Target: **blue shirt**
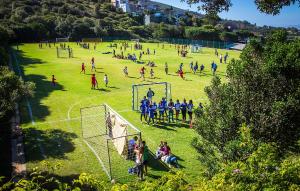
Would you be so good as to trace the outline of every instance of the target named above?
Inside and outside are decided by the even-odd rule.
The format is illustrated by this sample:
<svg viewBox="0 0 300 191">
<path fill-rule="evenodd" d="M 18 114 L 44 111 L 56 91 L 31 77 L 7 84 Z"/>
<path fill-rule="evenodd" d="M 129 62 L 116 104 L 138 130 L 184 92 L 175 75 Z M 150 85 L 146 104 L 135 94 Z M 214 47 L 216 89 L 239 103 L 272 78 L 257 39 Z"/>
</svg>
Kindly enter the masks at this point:
<svg viewBox="0 0 300 191">
<path fill-rule="evenodd" d="M 152 106 L 150 109 L 149 107 L 149 112 L 148 113 L 150 118 L 153 118 L 154 116 L 154 108 Z"/>
<path fill-rule="evenodd" d="M 144 104 L 143 103 L 140 107 L 140 111 L 143 113 L 141 114 L 145 114 L 146 112 L 146 105 Z"/>
<path fill-rule="evenodd" d="M 181 105 L 181 109 L 184 110 L 186 110 L 187 104 L 186 103 L 182 103 Z"/>
<path fill-rule="evenodd" d="M 189 112 L 192 112 L 193 108 L 193 104 L 188 104 L 187 107 Z"/>
<path fill-rule="evenodd" d="M 179 103 L 175 103 L 175 110 L 180 110 L 181 104 Z"/>
<path fill-rule="evenodd" d="M 159 107 L 158 107 L 160 112 L 163 112 L 165 108 L 162 103 L 161 105 L 160 103 Z"/>
</svg>

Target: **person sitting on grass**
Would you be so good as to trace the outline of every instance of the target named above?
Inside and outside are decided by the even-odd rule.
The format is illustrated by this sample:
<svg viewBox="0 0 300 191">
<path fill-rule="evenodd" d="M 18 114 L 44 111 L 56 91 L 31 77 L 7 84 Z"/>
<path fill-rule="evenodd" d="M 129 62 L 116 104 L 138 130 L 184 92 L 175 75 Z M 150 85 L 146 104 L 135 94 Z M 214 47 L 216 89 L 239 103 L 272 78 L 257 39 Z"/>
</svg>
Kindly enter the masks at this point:
<svg viewBox="0 0 300 191">
<path fill-rule="evenodd" d="M 156 150 L 156 155 L 155 159 L 160 159 L 163 155 L 164 142 L 162 141 L 161 141 L 159 146 L 158 147 L 157 152 Z"/>
<path fill-rule="evenodd" d="M 161 160 L 167 164 L 168 164 L 169 168 L 173 167 L 171 166 L 176 166 L 174 167 L 179 168 L 179 166 L 178 162 L 177 157 L 173 155 L 170 153 L 169 155 L 163 156 L 162 155 Z"/>
</svg>

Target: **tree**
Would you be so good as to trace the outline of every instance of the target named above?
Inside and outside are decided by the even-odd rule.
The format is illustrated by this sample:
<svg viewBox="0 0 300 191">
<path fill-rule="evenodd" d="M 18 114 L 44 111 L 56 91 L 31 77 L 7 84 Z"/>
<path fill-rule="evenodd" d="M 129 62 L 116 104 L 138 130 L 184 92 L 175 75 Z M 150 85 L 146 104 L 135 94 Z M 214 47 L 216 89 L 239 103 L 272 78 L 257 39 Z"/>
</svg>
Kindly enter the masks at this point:
<svg viewBox="0 0 300 191">
<path fill-rule="evenodd" d="M 197 8 L 204 10 L 204 11 L 209 14 L 213 13 L 213 14 L 222 12 L 223 11 L 228 11 L 229 9 L 232 5 L 231 0 L 183 0 L 181 1 L 185 1 L 189 4 L 196 4 L 200 3 L 203 4 Z M 267 0 L 254 0 L 255 3 L 260 11 L 269 14 L 275 15 L 279 14 L 281 9 L 285 6 L 289 6 L 292 4 L 298 3 L 300 6 L 300 0 L 271 0 L 273 1 Z"/>
<path fill-rule="evenodd" d="M 299 128 L 300 105 L 300 40 L 287 41 L 287 34 L 283 31 L 276 31 L 263 42 L 252 41 L 246 48 L 241 55 L 239 60 L 232 60 L 227 69 L 228 83 L 222 84 L 218 77 L 214 78 L 211 86 L 205 89 L 210 102 L 203 115 L 198 117 L 195 125 L 198 132 L 201 136 L 215 146 L 223 153 L 228 142 L 235 140 L 239 132 L 240 127 L 244 122 L 251 130 L 252 136 L 257 141 L 268 142 L 274 142 L 280 147 L 282 152 L 293 148 L 300 137 Z"/>
<path fill-rule="evenodd" d="M 12 72 L 5 66 L 0 66 L 0 118 L 4 117 L 9 111 L 13 111 L 15 106 L 15 104 L 23 98 L 33 95 L 33 91 L 35 87 L 34 83 L 29 82 L 25 82 Z"/>
</svg>

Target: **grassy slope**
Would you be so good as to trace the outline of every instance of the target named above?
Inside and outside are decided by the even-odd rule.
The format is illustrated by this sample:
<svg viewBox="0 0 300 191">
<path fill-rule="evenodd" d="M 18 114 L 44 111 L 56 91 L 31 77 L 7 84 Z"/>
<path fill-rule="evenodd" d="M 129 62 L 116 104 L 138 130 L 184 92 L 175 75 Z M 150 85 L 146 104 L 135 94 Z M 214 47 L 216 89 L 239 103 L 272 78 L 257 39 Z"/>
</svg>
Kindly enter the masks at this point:
<svg viewBox="0 0 300 191">
<path fill-rule="evenodd" d="M 201 169 L 197 160 L 198 153 L 190 145 L 192 138 L 196 136 L 195 132 L 188 128 L 167 126 L 163 129 L 145 125 L 140 123 L 138 113 L 131 111 L 131 85 L 141 83 L 141 79 L 136 79 L 139 75 L 138 71 L 141 66 L 129 61 L 114 59 L 109 55 L 104 55 L 99 52 L 111 51 L 105 42 L 98 46 L 97 51 L 81 49 L 75 43 L 69 44 L 73 48 L 75 59 L 57 59 L 55 49 L 44 48 L 39 50 L 37 44 L 25 44 L 19 47 L 18 59 L 27 80 L 33 81 L 37 84 L 36 97 L 30 100 L 35 125 L 31 124 L 25 104 L 23 108 L 23 126 L 27 133 L 26 145 L 28 168 L 39 166 L 44 154 L 48 162 L 59 162 L 63 163 L 63 168 L 57 172 L 60 176 L 70 176 L 85 172 L 93 173 L 100 177 L 105 176 L 92 153 L 82 142 L 79 116 L 79 108 L 106 102 L 142 131 L 143 136 L 150 148 L 154 152 L 160 140 L 167 140 L 172 149 L 173 153 L 177 155 L 185 172 L 191 180 L 198 176 Z M 144 60 L 153 60 L 159 66 L 154 68 L 155 74 L 160 79 L 146 80 L 155 82 L 166 81 L 172 83 L 172 93 L 173 99 L 193 99 L 196 106 L 200 101 L 205 102 L 204 87 L 209 85 L 212 77 L 210 69 L 211 60 L 219 61 L 214 55 L 214 50 L 205 48 L 202 53 L 190 54 L 188 59 L 177 56 L 177 51 L 173 47 L 165 46 L 164 50 L 156 44 L 144 44 L 144 48 L 156 49 L 157 55 L 143 56 Z M 192 60 L 205 65 L 205 72 L 201 76 L 187 73 L 185 81 L 174 75 L 179 63 L 183 62 L 185 71 L 189 71 L 189 64 Z M 95 56 L 97 70 L 96 75 L 103 91 L 94 91 L 90 89 L 90 58 Z M 102 81 L 104 73 L 108 74 L 112 88 L 104 88 Z M 218 74 L 225 80 L 226 65 L 218 64 Z M 52 73 L 56 76 L 59 85 L 53 88 L 50 83 Z M 87 75 L 79 74 L 82 62 L 87 63 Z M 126 64 L 128 66 L 129 74 L 132 78 L 123 77 L 122 69 Z M 167 60 L 169 64 L 169 70 L 172 75 L 165 76 L 164 71 L 164 64 Z M 154 168 L 149 172 L 155 177 L 161 175 L 161 171 Z M 239 52 L 229 51 L 230 58 L 238 58 Z M 225 50 L 219 50 L 224 56 Z M 65 121 L 70 116 L 73 120 Z M 147 68 L 147 77 L 150 69 Z"/>
</svg>

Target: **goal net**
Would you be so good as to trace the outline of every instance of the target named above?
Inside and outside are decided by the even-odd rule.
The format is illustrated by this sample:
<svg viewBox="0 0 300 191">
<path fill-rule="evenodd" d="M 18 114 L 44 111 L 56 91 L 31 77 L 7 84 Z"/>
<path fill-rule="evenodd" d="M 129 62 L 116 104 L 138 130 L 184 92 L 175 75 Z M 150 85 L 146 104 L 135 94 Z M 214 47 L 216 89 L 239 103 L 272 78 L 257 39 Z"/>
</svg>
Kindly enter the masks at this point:
<svg viewBox="0 0 300 191">
<path fill-rule="evenodd" d="M 97 106 L 82 108 L 80 109 L 81 117 L 81 124 L 82 136 L 83 140 L 96 157 L 109 179 L 128 180 L 132 177 L 128 172 L 128 169 L 134 167 L 135 163 L 134 164 L 135 155 L 133 151 L 135 146 L 141 138 L 141 132 L 110 107 L 106 103 L 102 105 Z"/>
<path fill-rule="evenodd" d="M 139 109 L 141 100 L 146 96 L 149 89 L 150 87 L 153 92 L 154 92 L 154 97 L 153 95 L 152 101 L 154 101 L 157 103 L 163 99 L 161 98 L 166 98 L 167 100 L 171 99 L 172 95 L 171 94 L 171 84 L 170 84 L 166 82 L 159 82 L 157 83 L 141 84 L 137 84 L 132 86 L 132 110 L 138 111 Z"/>
<path fill-rule="evenodd" d="M 56 38 L 56 42 L 69 42 L 69 38 Z"/>
<path fill-rule="evenodd" d="M 73 58 L 73 49 L 71 48 L 61 48 L 57 47 L 57 58 Z"/>
</svg>

